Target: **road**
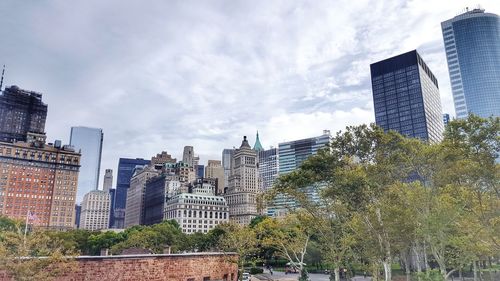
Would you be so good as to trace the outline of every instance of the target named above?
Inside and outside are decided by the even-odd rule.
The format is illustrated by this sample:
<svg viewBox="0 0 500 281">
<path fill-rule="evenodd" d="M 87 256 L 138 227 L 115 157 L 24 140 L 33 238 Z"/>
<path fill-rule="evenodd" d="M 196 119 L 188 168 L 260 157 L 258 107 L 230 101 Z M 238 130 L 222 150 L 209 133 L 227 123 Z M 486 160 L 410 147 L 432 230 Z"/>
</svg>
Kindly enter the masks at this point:
<svg viewBox="0 0 500 281">
<path fill-rule="evenodd" d="M 262 274 L 261 280 L 289 281 L 293 281 L 298 280 L 299 274 L 286 274 L 283 272 L 274 272 L 272 276 L 268 273 Z M 310 273 L 309 277 L 311 281 L 329 281 L 329 275 L 327 274 L 318 274 Z M 371 281 L 370 277 L 365 278 L 362 276 L 357 276 L 351 279 L 353 281 Z M 252 280 L 258 280 L 260 279 L 254 277 Z M 269 278 L 270 279 L 265 279 L 265 278 Z"/>
</svg>

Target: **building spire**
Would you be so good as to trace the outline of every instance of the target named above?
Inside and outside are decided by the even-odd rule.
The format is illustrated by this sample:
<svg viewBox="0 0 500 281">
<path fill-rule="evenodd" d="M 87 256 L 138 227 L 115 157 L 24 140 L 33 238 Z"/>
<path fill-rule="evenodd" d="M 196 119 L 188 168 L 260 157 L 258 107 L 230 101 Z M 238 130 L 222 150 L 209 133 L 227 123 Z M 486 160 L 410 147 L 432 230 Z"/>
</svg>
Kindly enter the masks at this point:
<svg viewBox="0 0 500 281">
<path fill-rule="evenodd" d="M 261 143 L 259 138 L 259 134 L 257 130 L 256 137 L 256 139 L 253 149 L 257 151 L 262 151 L 264 150 Z"/>
<path fill-rule="evenodd" d="M 0 93 L 2 90 L 3 82 L 5 70 L 5 65 L 3 65 L 3 67 L 0 83 Z"/>
</svg>

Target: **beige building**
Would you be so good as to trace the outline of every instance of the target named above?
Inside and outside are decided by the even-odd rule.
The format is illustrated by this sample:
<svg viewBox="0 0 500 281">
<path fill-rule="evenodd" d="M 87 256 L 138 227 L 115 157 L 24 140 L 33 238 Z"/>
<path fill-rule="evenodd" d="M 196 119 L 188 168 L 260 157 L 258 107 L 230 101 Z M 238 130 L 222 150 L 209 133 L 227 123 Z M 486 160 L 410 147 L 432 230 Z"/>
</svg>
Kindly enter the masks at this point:
<svg viewBox="0 0 500 281">
<path fill-rule="evenodd" d="M 107 191 L 97 190 L 93 190 L 84 195 L 84 198 L 81 205 L 80 228 L 93 231 L 94 230 L 98 230 L 107 229 L 109 225 L 110 209 L 110 202 L 111 202 L 109 193 Z"/>
<path fill-rule="evenodd" d="M 251 148 L 245 136 L 239 149 L 236 149 L 232 158 L 231 171 L 229 178 L 229 184 L 227 192 L 224 196 L 229 207 L 229 218 L 230 220 L 243 225 L 249 224 L 252 219 L 258 215 L 257 198 L 261 191 L 258 178 L 257 157 L 257 152 Z"/>
<path fill-rule="evenodd" d="M 80 153 L 75 152 L 71 146 L 62 146 L 60 141 L 56 141 L 55 144 L 44 144 L 45 138 L 34 138 L 28 133 L 29 142 L 18 142 L 12 143 L 0 142 L 0 214 L 12 218 L 25 220 L 29 211 L 34 216 L 30 223 L 37 226 L 59 229 L 69 229 L 74 228 L 75 212 L 75 204 L 80 161 Z"/>
<path fill-rule="evenodd" d="M 103 182 L 103 190 L 109 192 L 110 189 L 112 189 L 113 177 L 113 170 L 111 169 L 106 169 L 105 172 L 105 174 Z"/>
<path fill-rule="evenodd" d="M 217 180 L 216 185 L 216 195 L 222 194 L 224 191 L 225 184 L 224 179 L 224 169 L 220 160 L 208 160 L 208 164 L 205 168 L 205 177 L 208 178 L 213 178 Z"/>
<path fill-rule="evenodd" d="M 144 201 L 146 186 L 148 180 L 159 175 L 160 171 L 146 165 L 147 166 L 142 166 L 136 167 L 130 182 L 130 186 L 127 191 L 126 209 L 124 226 L 127 228 L 135 225 L 139 225 L 143 224 L 144 208 Z"/>
</svg>

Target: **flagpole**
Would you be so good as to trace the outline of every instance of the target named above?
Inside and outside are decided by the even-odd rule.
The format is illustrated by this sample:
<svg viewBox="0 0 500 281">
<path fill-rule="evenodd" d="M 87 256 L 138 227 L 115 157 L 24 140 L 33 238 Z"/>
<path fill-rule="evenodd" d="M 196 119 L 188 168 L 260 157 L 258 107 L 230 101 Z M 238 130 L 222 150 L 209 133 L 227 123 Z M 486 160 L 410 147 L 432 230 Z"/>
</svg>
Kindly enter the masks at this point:
<svg viewBox="0 0 500 281">
<path fill-rule="evenodd" d="M 25 247 L 26 241 L 26 239 L 28 224 L 29 211 L 30 213 L 29 209 L 26 214 L 26 219 L 25 223 L 24 236 L 23 243 Z"/>
</svg>

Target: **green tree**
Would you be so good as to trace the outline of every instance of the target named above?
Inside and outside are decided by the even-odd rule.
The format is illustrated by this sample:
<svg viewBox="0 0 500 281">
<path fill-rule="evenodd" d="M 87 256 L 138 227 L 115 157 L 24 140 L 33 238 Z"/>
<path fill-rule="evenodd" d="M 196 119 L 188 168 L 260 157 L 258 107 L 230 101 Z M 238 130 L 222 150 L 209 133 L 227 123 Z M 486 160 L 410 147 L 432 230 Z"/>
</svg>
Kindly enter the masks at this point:
<svg viewBox="0 0 500 281">
<path fill-rule="evenodd" d="M 254 230 L 248 226 L 243 226 L 233 223 L 228 223 L 223 226 L 225 229 L 225 234 L 221 236 L 219 243 L 221 249 L 222 249 L 226 252 L 236 252 L 239 256 L 238 261 L 232 261 L 237 263 L 241 273 L 243 272 L 243 268 L 246 262 L 253 257 L 257 250 L 256 248 L 257 244 L 256 234 Z"/>
</svg>

